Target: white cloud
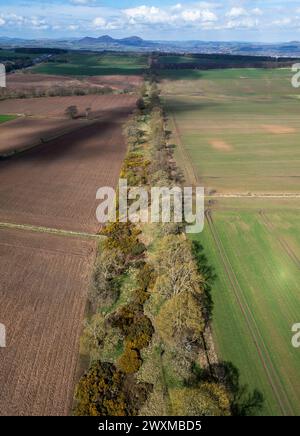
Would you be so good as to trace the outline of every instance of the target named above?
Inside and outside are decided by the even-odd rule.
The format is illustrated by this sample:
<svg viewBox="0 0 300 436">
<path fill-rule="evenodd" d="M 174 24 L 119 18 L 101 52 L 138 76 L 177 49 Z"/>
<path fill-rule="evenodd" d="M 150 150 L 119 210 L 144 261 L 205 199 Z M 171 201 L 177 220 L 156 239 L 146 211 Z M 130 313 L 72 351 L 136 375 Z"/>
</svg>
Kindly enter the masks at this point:
<svg viewBox="0 0 300 436">
<path fill-rule="evenodd" d="M 263 15 L 263 11 L 259 8 L 250 9 L 248 10 L 242 7 L 233 7 L 231 10 L 226 13 L 226 16 L 230 18 L 234 19 L 247 16 L 259 16 Z"/>
<path fill-rule="evenodd" d="M 1 26 L 5 25 L 6 21 L 4 19 L 0 17 L 0 26 Z"/>
<path fill-rule="evenodd" d="M 253 29 L 258 27 L 259 25 L 259 21 L 250 17 L 245 17 L 247 18 L 243 18 L 236 20 L 229 20 L 225 26 L 225 28 L 230 29 Z"/>
<path fill-rule="evenodd" d="M 40 30 L 44 30 L 49 29 L 50 26 L 48 24 L 45 19 L 41 19 L 37 17 L 32 17 L 28 24 L 30 24 L 28 25 L 34 29 Z"/>
<path fill-rule="evenodd" d="M 125 9 L 123 12 L 128 19 L 130 24 L 139 23 L 152 23 L 152 24 L 168 22 L 172 20 L 172 15 L 159 8 L 152 6 L 147 6 L 144 5 L 133 8 Z"/>
<path fill-rule="evenodd" d="M 78 30 L 79 28 L 79 26 L 77 25 L 72 24 L 68 26 L 68 29 L 72 31 Z"/>
<path fill-rule="evenodd" d="M 231 10 L 226 13 L 226 16 L 232 18 L 238 18 L 247 15 L 247 11 L 244 8 L 240 7 L 233 7 Z"/>
<path fill-rule="evenodd" d="M 87 5 L 91 4 L 95 2 L 95 0 L 71 0 L 71 2 L 70 0 L 71 4 L 76 5 Z"/>
<path fill-rule="evenodd" d="M 93 27 L 98 28 L 105 28 L 106 24 L 107 24 L 105 19 L 101 17 L 96 17 L 93 21 L 92 23 Z"/>
<path fill-rule="evenodd" d="M 292 19 L 287 17 L 283 17 L 285 18 L 278 19 L 273 21 L 272 24 L 278 26 L 283 26 L 290 25 L 292 23 Z"/>
<path fill-rule="evenodd" d="M 251 12 L 252 14 L 257 16 L 261 16 L 263 15 L 263 11 L 259 8 L 255 8 L 251 10 Z"/>
<path fill-rule="evenodd" d="M 181 16 L 185 21 L 196 22 L 196 21 L 203 22 L 210 22 L 217 21 L 217 17 L 214 13 L 209 10 L 205 9 L 204 10 L 190 9 L 192 10 L 187 10 L 182 12 Z"/>
<path fill-rule="evenodd" d="M 128 24 L 132 25 L 136 24 L 147 25 L 152 25 L 159 24 L 166 26 L 179 28 L 187 24 L 199 25 L 203 23 L 213 22 L 217 21 L 217 17 L 215 13 L 208 9 L 200 7 L 186 8 L 180 3 L 169 8 L 160 8 L 152 6 L 148 6 L 144 5 L 133 8 L 125 9 L 123 12 Z"/>
</svg>

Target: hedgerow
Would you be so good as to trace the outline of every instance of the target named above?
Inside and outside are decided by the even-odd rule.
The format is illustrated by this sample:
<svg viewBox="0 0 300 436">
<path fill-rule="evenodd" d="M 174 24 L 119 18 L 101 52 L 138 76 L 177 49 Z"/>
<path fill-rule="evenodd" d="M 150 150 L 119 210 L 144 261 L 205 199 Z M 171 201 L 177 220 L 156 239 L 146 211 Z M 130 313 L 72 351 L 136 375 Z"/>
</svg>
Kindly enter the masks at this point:
<svg viewBox="0 0 300 436">
<path fill-rule="evenodd" d="M 91 360 L 91 366 L 79 382 L 76 392 L 75 415 L 99 415 L 174 414 L 183 415 L 203 414 L 226 415 L 230 413 L 230 396 L 226 386 L 214 376 L 192 385 L 188 385 L 193 376 L 193 368 L 204 345 L 203 332 L 209 320 L 206 309 L 208 284 L 205 269 L 200 268 L 201 261 L 196 255 L 192 243 L 187 240 L 181 224 L 141 224 L 123 223 L 119 222 L 106 224 L 102 232 L 106 239 L 101 245 L 95 267 L 93 284 L 90 294 L 90 301 L 94 314 L 86 324 L 82 340 Z M 129 185 L 150 187 L 157 182 L 171 187 L 183 178 L 174 161 L 174 147 L 169 145 L 165 114 L 161 105 L 158 88 L 154 80 L 143 84 L 142 94 L 137 104 L 137 109 L 125 130 L 128 146 L 128 151 L 120 176 L 127 179 Z M 131 286 L 130 293 L 124 284 L 129 282 Z M 117 339 L 113 341 L 111 331 Z M 104 311 L 103 306 L 107 306 L 108 310 Z"/>
</svg>

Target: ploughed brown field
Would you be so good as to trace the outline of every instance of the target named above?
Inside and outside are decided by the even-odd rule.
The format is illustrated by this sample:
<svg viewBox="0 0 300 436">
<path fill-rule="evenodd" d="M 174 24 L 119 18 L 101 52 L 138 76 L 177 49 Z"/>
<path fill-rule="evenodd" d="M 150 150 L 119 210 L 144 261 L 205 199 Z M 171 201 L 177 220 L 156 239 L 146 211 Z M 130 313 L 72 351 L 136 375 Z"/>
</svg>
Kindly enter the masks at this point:
<svg viewBox="0 0 300 436">
<path fill-rule="evenodd" d="M 35 146 L 61 135 L 80 128 L 92 122 L 82 119 L 75 120 L 67 119 L 63 119 L 45 118 L 37 119 L 30 117 L 21 117 L 12 121 L 4 123 L 0 125 L 0 156 L 8 155 L 11 153 Z"/>
<path fill-rule="evenodd" d="M 121 164 L 126 151 L 123 135 L 123 124 L 134 107 L 136 98 L 132 96 L 109 96 L 112 100 L 103 100 L 101 119 L 89 125 L 7 160 L 0 162 L 0 222 L 6 222 L 86 232 L 97 232 L 100 226 L 96 219 L 96 192 L 98 188 L 105 186 L 115 187 L 119 176 Z"/>
<path fill-rule="evenodd" d="M 0 289 L 0 320 L 6 327 L 6 348 L 0 348 L 0 415 L 66 415 L 70 413 L 75 383 L 79 349 L 79 341 L 88 287 L 95 254 L 95 242 L 86 240 L 17 230 L 0 229 L 0 268 L 1 272 Z"/>
<path fill-rule="evenodd" d="M 74 105 L 78 107 L 79 115 L 84 116 L 86 108 L 91 108 L 91 114 L 93 118 L 98 117 L 105 113 L 108 110 L 117 108 L 126 110 L 136 99 L 135 97 L 127 95 L 110 95 L 92 95 L 80 96 L 58 97 L 45 97 L 37 98 L 13 99 L 0 101 L 0 114 L 8 115 L 13 114 L 42 117 L 66 117 L 65 112 L 68 107 Z"/>
<path fill-rule="evenodd" d="M 94 76 L 81 78 L 81 79 L 72 77 L 55 75 L 51 75 L 30 73 L 27 71 L 26 73 L 22 72 L 17 72 L 7 75 L 7 88 L 16 91 L 24 91 L 33 89 L 36 90 L 49 90 L 55 87 L 66 87 L 71 88 L 73 87 L 86 89 L 90 87 L 110 87 L 117 90 L 127 88 L 140 86 L 143 80 L 142 76 L 121 76 L 117 75 L 111 76 Z"/>
<path fill-rule="evenodd" d="M 31 109 L 36 117 L 21 118 L 4 124 L 0 134 L 11 147 L 19 137 L 19 144 L 33 145 L 39 135 L 54 132 L 58 137 L 63 126 L 76 124 L 77 129 L 0 162 L 0 323 L 5 325 L 7 336 L 7 348 L 0 348 L 0 415 L 68 415 L 71 411 L 74 388 L 78 374 L 79 339 L 81 331 L 87 294 L 95 257 L 97 242 L 84 233 L 95 233 L 101 228 L 96 219 L 96 190 L 102 186 L 116 187 L 121 166 L 126 150 L 122 127 L 135 106 L 136 97 L 127 95 L 72 97 L 15 101 L 11 100 L 4 102 L 6 114 L 8 105 L 12 105 L 12 112 Z M 62 115 L 67 105 L 76 104 L 83 109 L 88 103 L 88 97 L 96 98 L 98 113 L 93 121 L 69 120 Z M 63 230 L 62 234 L 54 234 L 48 228 Z M 68 231 L 83 232 L 78 237 Z M 19 223 L 20 228 L 11 227 Z"/>
</svg>

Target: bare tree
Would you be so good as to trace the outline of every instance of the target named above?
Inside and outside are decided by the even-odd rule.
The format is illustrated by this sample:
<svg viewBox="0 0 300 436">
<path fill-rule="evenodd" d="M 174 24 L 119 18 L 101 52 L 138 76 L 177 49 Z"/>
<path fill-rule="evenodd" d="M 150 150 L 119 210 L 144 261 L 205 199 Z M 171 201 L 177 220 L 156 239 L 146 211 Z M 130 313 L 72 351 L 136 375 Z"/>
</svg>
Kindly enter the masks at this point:
<svg viewBox="0 0 300 436">
<path fill-rule="evenodd" d="M 71 106 L 70 106 L 66 109 L 65 113 L 69 118 L 74 119 L 78 116 L 78 110 L 77 106 L 73 105 Z"/>
<path fill-rule="evenodd" d="M 85 110 L 86 118 L 88 121 L 91 117 L 91 107 L 87 107 Z"/>
</svg>

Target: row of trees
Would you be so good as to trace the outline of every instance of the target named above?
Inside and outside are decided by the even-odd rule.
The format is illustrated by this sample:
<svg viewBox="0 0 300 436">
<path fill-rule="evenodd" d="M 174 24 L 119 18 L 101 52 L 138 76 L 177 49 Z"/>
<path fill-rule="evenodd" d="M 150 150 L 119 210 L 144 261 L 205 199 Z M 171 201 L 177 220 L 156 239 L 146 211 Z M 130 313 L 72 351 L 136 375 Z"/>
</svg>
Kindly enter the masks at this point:
<svg viewBox="0 0 300 436">
<path fill-rule="evenodd" d="M 227 376 L 219 377 L 218 371 L 211 367 L 199 368 L 199 352 L 205 348 L 203 333 L 211 318 L 212 305 L 210 295 L 210 290 L 213 274 L 200 248 L 187 239 L 180 224 L 135 224 L 118 222 L 107 225 L 103 232 L 106 238 L 100 245 L 89 299 L 91 312 L 86 322 L 81 347 L 82 354 L 89 357 L 91 366 L 79 382 L 76 392 L 75 415 L 187 415 L 227 415 L 241 413 L 241 409 L 236 406 L 241 390 L 235 377 L 235 389 Z M 156 181 L 170 187 L 182 179 L 182 174 L 174 163 L 174 147 L 170 146 L 165 114 L 161 106 L 158 87 L 154 81 L 148 81 L 142 88 L 136 112 L 126 127 L 128 151 L 120 176 L 127 179 L 129 185 L 138 185 L 150 188 Z M 253 403 L 257 406 L 258 402 L 249 397 L 247 412 L 253 411 Z"/>
<path fill-rule="evenodd" d="M 19 98 L 21 99 L 30 98 L 53 97 L 75 96 L 94 95 L 104 95 L 111 94 L 115 91 L 109 87 L 101 87 L 91 86 L 87 87 L 75 86 L 66 86 L 60 85 L 58 86 L 52 86 L 48 89 L 40 88 L 28 88 L 28 87 L 21 89 L 8 88 L 4 88 L 0 89 L 0 100 L 13 99 Z"/>
</svg>

